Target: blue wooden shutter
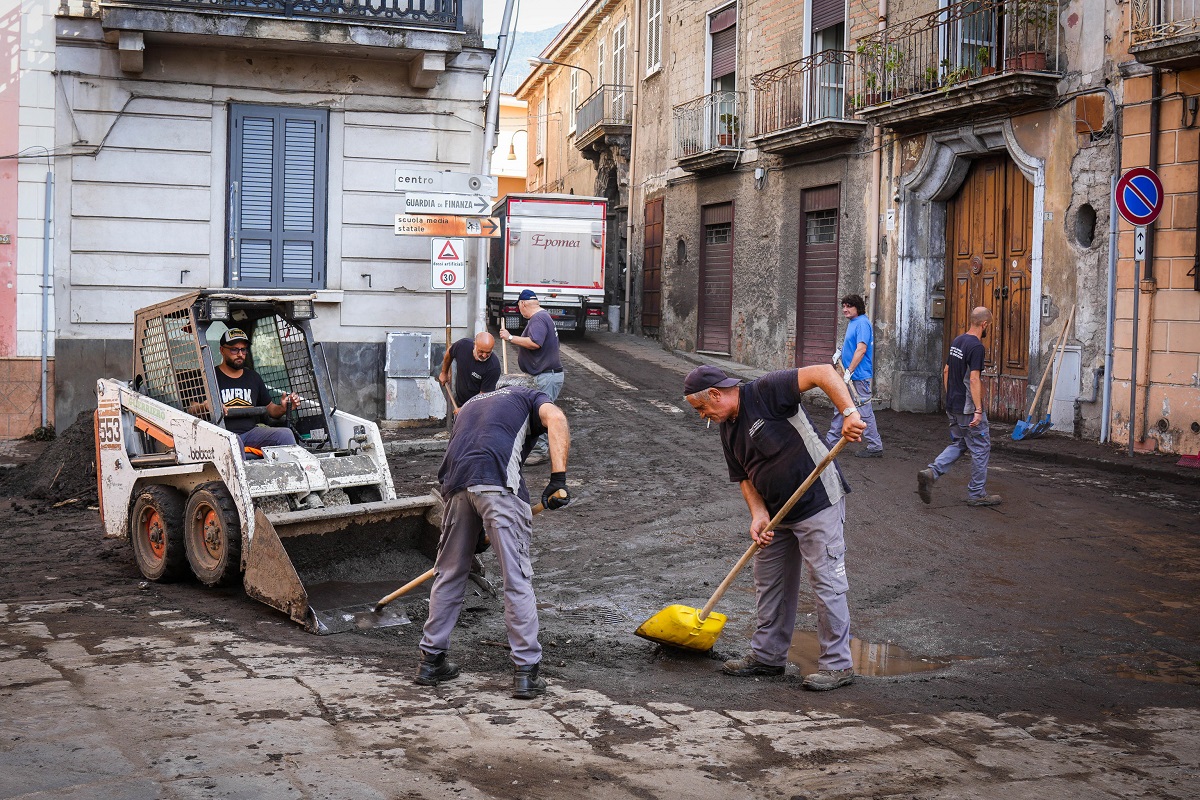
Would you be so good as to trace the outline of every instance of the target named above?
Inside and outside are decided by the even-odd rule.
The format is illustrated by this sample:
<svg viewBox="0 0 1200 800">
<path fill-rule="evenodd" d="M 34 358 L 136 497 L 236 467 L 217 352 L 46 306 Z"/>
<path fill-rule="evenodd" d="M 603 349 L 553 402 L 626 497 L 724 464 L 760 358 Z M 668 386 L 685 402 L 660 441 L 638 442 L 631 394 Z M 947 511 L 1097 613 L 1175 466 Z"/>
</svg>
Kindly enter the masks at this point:
<svg viewBox="0 0 1200 800">
<path fill-rule="evenodd" d="M 231 110 L 229 247 L 228 284 L 233 287 L 280 288 L 323 288 L 325 284 L 326 190 L 328 140 L 328 112 L 324 110 L 234 105 Z"/>
</svg>

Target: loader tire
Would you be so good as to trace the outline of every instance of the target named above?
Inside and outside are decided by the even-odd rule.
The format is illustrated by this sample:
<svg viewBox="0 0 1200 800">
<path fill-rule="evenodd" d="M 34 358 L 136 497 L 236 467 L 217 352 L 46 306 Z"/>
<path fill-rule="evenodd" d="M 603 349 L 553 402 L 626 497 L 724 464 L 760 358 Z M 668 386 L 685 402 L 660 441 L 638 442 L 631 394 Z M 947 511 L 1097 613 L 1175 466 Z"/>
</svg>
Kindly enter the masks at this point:
<svg viewBox="0 0 1200 800">
<path fill-rule="evenodd" d="M 184 512 L 185 500 L 182 493 L 171 487 L 160 485 L 151 485 L 143 488 L 134 499 L 130 516 L 130 538 L 138 569 L 146 579 L 158 582 L 172 582 L 187 576 L 186 546 L 184 540 Z"/>
<path fill-rule="evenodd" d="M 241 532 L 239 515 L 231 495 L 223 483 L 216 481 L 202 484 L 194 489 L 188 499 L 184 516 L 184 524 L 187 559 L 196 578 L 207 586 L 224 586 L 236 583 L 240 575 Z"/>
</svg>

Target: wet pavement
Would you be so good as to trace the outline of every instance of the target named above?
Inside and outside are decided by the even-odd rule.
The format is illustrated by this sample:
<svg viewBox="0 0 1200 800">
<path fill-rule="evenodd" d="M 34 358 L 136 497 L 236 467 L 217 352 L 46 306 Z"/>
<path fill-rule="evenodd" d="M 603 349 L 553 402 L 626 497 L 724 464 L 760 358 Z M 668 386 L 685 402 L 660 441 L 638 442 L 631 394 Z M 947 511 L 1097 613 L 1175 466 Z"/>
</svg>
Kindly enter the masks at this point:
<svg viewBox="0 0 1200 800">
<path fill-rule="evenodd" d="M 718 673 L 721 658 L 741 653 L 754 627 L 750 576 L 742 575 L 717 608 L 730 618 L 713 654 L 673 652 L 633 636 L 635 626 L 669 603 L 702 604 L 746 546 L 744 502 L 726 476 L 717 431 L 707 430 L 681 398 L 681 380 L 693 363 L 636 337 L 604 334 L 566 343 L 567 381 L 560 403 L 572 424 L 571 506 L 536 518 L 533 556 L 550 693 L 534 702 L 513 701 L 500 601 L 470 593 L 453 642 L 464 676 L 433 691 L 412 685 L 424 594 L 403 598 L 412 625 L 316 638 L 235 590 L 207 590 L 191 582 L 148 585 L 135 571 L 127 542 L 104 539 L 94 512 L 18 498 L 0 500 L 0 797 L 111 798 L 561 798 L 566 792 L 601 798 L 1193 798 L 1200 795 L 1200 491 L 1195 470 L 1129 469 L 1116 449 L 1055 437 L 995 447 L 989 488 L 1006 497 L 995 509 L 965 507 L 966 464 L 942 478 L 928 507 L 916 497 L 915 474 L 941 447 L 947 432 L 939 415 L 878 414 L 887 455 L 881 459 L 840 459 L 850 486 L 847 529 L 856 684 L 830 693 L 803 692 L 798 682 L 815 657 L 811 595 L 803 589 L 790 667 L 779 679 L 733 679 Z M 435 430 L 395 437 L 389 449 L 399 492 L 424 492 L 441 458 Z M 526 470 L 535 493 L 549 477 L 545 466 Z"/>
</svg>

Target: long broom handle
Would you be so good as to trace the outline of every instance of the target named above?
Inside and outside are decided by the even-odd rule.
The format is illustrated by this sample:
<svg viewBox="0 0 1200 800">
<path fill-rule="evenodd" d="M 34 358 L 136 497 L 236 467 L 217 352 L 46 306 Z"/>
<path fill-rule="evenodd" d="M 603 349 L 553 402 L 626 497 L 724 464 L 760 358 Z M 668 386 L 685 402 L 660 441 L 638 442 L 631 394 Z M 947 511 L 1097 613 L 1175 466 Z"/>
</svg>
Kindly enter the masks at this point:
<svg viewBox="0 0 1200 800">
<path fill-rule="evenodd" d="M 1027 419 L 1031 419 L 1035 410 L 1046 379 L 1048 377 L 1053 366 L 1053 357 L 1051 363 L 1047 366 L 1039 383 L 1029 410 L 1027 415 Z M 1053 352 L 1056 354 L 1060 345 L 1065 339 L 1066 333 L 1074 314 L 1074 307 L 1072 307 L 1067 321 L 1060 336 L 1056 341 L 1056 344 Z"/>
<path fill-rule="evenodd" d="M 772 531 L 786 516 L 805 493 L 840 452 L 848 441 L 844 436 L 826 455 L 768 524 L 762 533 Z M 740 572 L 761 547 L 757 542 L 753 542 L 719 586 L 699 614 L 698 619 L 704 621 Z"/>
<path fill-rule="evenodd" d="M 502 337 L 501 339 L 502 345 L 502 369 L 504 374 L 508 374 L 507 340 Z M 506 330 L 506 325 L 503 316 L 501 318 L 501 331 Z M 501 313 L 503 314 L 503 309 Z"/>
<path fill-rule="evenodd" d="M 1058 378 L 1061 370 L 1065 354 L 1065 350 L 1066 336 L 1073 319 L 1074 308 L 1073 306 L 1063 331 L 1063 338 L 1055 354 L 1057 362 L 1054 372 L 1054 376 L 1051 385 L 1051 392 L 1049 402 L 1051 406 L 1053 402 L 1056 390 Z M 1051 413 L 1048 408 L 1047 414 Z"/>
<path fill-rule="evenodd" d="M 459 407 L 455 401 L 453 393 L 448 385 L 444 385 L 445 390 L 452 410 L 456 415 L 459 410 Z"/>
<path fill-rule="evenodd" d="M 378 611 L 384 606 L 401 597 L 427 581 L 435 575 L 435 568 L 432 568 L 381 599 L 374 605 L 374 610 Z M 544 509 L 544 503 L 539 503 L 531 507 L 531 514 L 540 514 Z M 560 490 L 552 496 L 561 498 L 567 496 Z"/>
</svg>

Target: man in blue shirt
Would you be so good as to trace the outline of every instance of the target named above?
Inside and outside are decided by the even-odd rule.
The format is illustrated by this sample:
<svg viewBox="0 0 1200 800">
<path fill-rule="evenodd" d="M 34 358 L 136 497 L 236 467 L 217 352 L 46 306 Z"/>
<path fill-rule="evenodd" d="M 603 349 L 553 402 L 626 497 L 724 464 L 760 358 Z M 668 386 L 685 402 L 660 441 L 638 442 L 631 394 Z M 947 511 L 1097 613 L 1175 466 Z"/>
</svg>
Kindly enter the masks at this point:
<svg viewBox="0 0 1200 800">
<path fill-rule="evenodd" d="M 946 394 L 946 411 L 949 418 L 951 442 L 927 468 L 918 472 L 918 494 L 925 504 L 931 503 L 933 485 L 964 452 L 970 452 L 972 464 L 966 503 L 971 506 L 994 506 L 1001 502 L 1000 494 L 987 494 L 986 482 L 990 451 L 990 434 L 988 421 L 983 407 L 981 373 L 985 363 L 986 349 L 982 342 L 992 321 L 992 312 L 982 305 L 971 312 L 969 330 L 952 341 L 943 371 L 943 383 Z"/>
<path fill-rule="evenodd" d="M 530 555 L 532 522 L 529 493 L 520 468 L 540 433 L 549 432 L 551 478 L 541 497 L 546 509 L 562 508 L 571 499 L 553 496 L 560 490 L 566 491 L 566 472 L 570 441 L 567 419 L 542 391 L 518 386 L 506 386 L 493 392 L 477 395 L 462 405 L 438 475 L 444 506 L 441 537 L 429 603 L 429 613 L 420 643 L 421 657 L 416 683 L 431 686 L 458 676 L 459 666 L 447 660 L 450 638 L 459 616 L 472 563 L 481 536 L 485 533 L 496 555 L 503 576 L 505 615 L 512 660 L 515 666 L 513 698 L 532 699 L 546 690 L 546 680 L 538 675 L 542 651 L 538 638 L 538 618 Z"/>
<path fill-rule="evenodd" d="M 515 336 L 502 327 L 500 337 L 518 347 L 518 365 L 522 371 L 534 377 L 538 387 L 554 402 L 561 392 L 565 378 L 560 356 L 559 338 L 552 316 L 540 307 L 539 299 L 534 291 L 525 288 L 519 295 L 518 308 L 522 316 L 527 320 L 523 335 Z M 542 435 L 525 463 L 532 465 L 544 463 L 548 457 L 547 437 Z"/>
<path fill-rule="evenodd" d="M 713 366 L 698 367 L 685 378 L 685 397 L 702 418 L 720 423 L 722 443 L 731 481 L 738 483 L 751 514 L 750 537 L 762 547 L 755 556 L 754 577 L 757 602 L 757 626 L 751 640 L 751 653 L 723 664 L 723 673 L 736 676 L 783 675 L 794 631 L 802 566 L 807 565 L 809 581 L 815 595 L 819 646 L 818 671 L 804 677 L 803 687 L 813 690 L 831 690 L 853 682 L 844 540 L 845 495 L 850 491 L 835 463 L 824 471 L 773 532 L 763 530 L 828 452 L 806 411 L 800 405 L 802 392 L 819 387 L 844 414 L 843 436 L 852 441 L 859 440 L 865 427 L 843 382 L 829 364 L 773 372 L 744 385 Z"/>
<path fill-rule="evenodd" d="M 494 338 L 490 333 L 481 332 L 472 339 L 464 338 L 454 343 L 445 353 L 438 381 L 445 386 L 451 381 L 451 364 L 454 365 L 455 376 L 452 394 L 457 405 L 461 407 L 473 396 L 494 390 L 501 373 L 500 363 L 494 354 Z"/>
<path fill-rule="evenodd" d="M 865 314 L 865 304 L 863 298 L 856 294 L 844 296 L 841 301 L 843 314 L 848 321 L 844 343 L 838 360 L 846 383 L 853 386 L 857 399 L 856 404 L 866 428 L 863 438 L 867 446 L 854 453 L 857 458 L 882 458 L 883 448 L 871 402 L 873 381 L 873 330 L 869 319 Z M 840 438 L 843 425 L 843 416 L 838 412 L 833 418 L 825 440 L 830 448 Z"/>
</svg>

